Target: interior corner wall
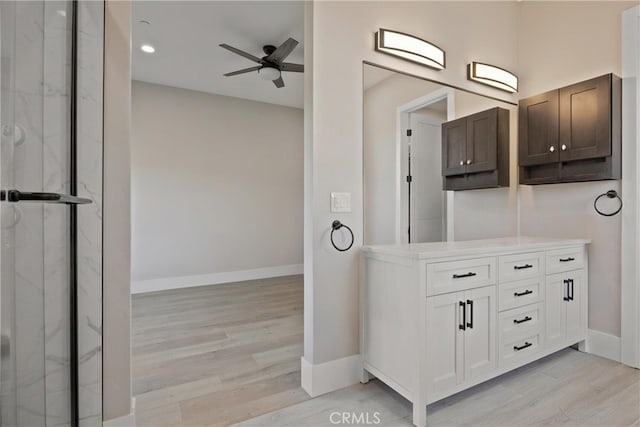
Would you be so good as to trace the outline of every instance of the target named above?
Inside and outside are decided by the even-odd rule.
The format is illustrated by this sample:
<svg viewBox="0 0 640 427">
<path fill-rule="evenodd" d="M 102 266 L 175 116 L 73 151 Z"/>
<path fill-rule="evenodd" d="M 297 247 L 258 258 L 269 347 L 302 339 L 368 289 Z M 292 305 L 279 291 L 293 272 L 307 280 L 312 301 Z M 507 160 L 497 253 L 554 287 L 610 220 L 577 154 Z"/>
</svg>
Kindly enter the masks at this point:
<svg viewBox="0 0 640 427">
<path fill-rule="evenodd" d="M 303 110 L 294 108 L 154 84 L 134 81 L 132 87 L 132 271 L 135 292 L 138 283 L 164 279 L 163 283 L 174 281 L 179 286 L 184 277 L 201 276 L 204 281 L 195 285 L 207 285 L 211 277 L 234 277 L 232 273 L 283 269 L 283 275 L 302 272 L 303 250 Z"/>
<path fill-rule="evenodd" d="M 317 364 L 358 354 L 358 291 L 359 249 L 362 245 L 363 220 L 363 168 L 362 129 L 363 93 L 362 64 L 364 60 L 504 99 L 515 100 L 502 92 L 475 84 L 466 80 L 466 64 L 474 60 L 492 63 L 508 69 L 516 69 L 518 55 L 517 46 L 518 2 L 313 2 L 313 108 L 311 121 L 313 140 L 312 178 L 313 204 L 311 211 L 313 226 L 313 268 L 312 289 L 305 288 L 305 292 L 313 291 L 313 342 L 305 345 L 305 358 L 309 361 L 308 354 L 313 354 L 312 363 Z M 447 68 L 441 72 L 373 51 L 374 34 L 380 27 L 400 30 L 431 41 L 447 51 Z M 337 252 L 330 244 L 330 225 L 335 218 L 354 229 L 356 243 L 349 252 Z M 330 195 L 331 191 L 344 191 L 352 194 L 352 213 L 336 214 L 330 213 Z"/>
<path fill-rule="evenodd" d="M 621 74 L 621 32 L 622 12 L 639 3 L 610 1 L 592 2 L 524 2 L 520 3 L 519 48 L 518 67 L 521 86 L 520 97 L 526 97 L 608 73 Z M 593 208 L 593 202 L 596 197 L 610 189 L 621 191 L 621 181 L 601 181 L 595 182 L 529 186 L 519 186 L 521 208 L 520 225 L 522 235 L 576 237 L 592 238 L 589 253 L 589 328 L 620 337 L 621 253 L 621 216 L 606 217 L 598 215 Z"/>
<path fill-rule="evenodd" d="M 132 391 L 131 382 L 131 313 L 130 294 L 131 272 L 130 218 L 130 161 L 131 49 L 131 1 L 106 0 L 105 4 L 104 87 L 104 118 L 103 237 L 103 419 L 108 420 L 130 416 Z"/>
</svg>

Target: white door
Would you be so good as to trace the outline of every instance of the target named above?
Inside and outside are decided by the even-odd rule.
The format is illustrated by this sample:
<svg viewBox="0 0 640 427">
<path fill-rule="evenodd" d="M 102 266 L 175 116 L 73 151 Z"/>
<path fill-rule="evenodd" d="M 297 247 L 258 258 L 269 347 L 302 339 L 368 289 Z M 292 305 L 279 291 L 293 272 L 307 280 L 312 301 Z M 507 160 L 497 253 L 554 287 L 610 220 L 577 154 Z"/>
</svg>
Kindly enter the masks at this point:
<svg viewBox="0 0 640 427">
<path fill-rule="evenodd" d="M 545 288 L 545 320 L 546 336 L 545 341 L 547 347 L 552 348 L 562 345 L 565 340 L 566 326 L 566 312 L 567 284 L 565 280 L 566 273 L 564 273 L 547 276 Z"/>
<path fill-rule="evenodd" d="M 427 371 L 427 394 L 429 399 L 436 394 L 441 395 L 454 388 L 463 381 L 463 352 L 463 338 L 464 331 L 460 328 L 463 324 L 463 310 L 460 303 L 464 301 L 464 292 L 458 292 L 429 297 L 426 300 L 427 326 L 426 324 L 428 354 Z"/>
<path fill-rule="evenodd" d="M 464 332 L 465 339 L 464 346 L 465 381 L 470 381 L 482 376 L 497 368 L 496 349 L 496 324 L 497 320 L 496 297 L 496 286 L 489 286 L 465 292 L 466 313 L 466 328 Z"/>
<path fill-rule="evenodd" d="M 583 290 L 584 282 L 584 270 L 578 270 L 565 273 L 566 280 L 569 280 L 568 299 L 565 303 L 566 307 L 566 341 L 573 342 L 579 341 L 585 338 L 586 324 L 586 304 L 584 304 L 584 294 Z"/>
<path fill-rule="evenodd" d="M 412 181 L 406 185 L 410 185 L 409 230 L 411 243 L 441 241 L 446 240 L 444 224 L 444 200 L 445 194 L 442 189 L 441 162 L 441 127 L 442 119 L 421 112 L 410 114 L 410 126 L 412 130 L 412 135 L 409 139 L 410 143 L 410 165 Z"/>
</svg>

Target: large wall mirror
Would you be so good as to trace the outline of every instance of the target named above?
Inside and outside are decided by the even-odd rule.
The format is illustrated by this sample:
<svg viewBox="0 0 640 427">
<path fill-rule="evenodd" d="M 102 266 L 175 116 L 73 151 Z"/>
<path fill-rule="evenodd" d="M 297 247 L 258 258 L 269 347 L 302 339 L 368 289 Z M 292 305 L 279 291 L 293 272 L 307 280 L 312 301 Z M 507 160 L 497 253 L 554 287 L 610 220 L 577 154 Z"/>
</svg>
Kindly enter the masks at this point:
<svg viewBox="0 0 640 427">
<path fill-rule="evenodd" d="M 364 244 L 369 245 L 431 242 L 508 236 L 517 234 L 517 105 L 420 78 L 365 62 L 363 66 L 363 102 Z M 494 107 L 509 109 L 510 125 L 510 187 L 504 188 L 452 192 L 443 190 L 442 173 L 442 123 L 489 109 Z"/>
</svg>

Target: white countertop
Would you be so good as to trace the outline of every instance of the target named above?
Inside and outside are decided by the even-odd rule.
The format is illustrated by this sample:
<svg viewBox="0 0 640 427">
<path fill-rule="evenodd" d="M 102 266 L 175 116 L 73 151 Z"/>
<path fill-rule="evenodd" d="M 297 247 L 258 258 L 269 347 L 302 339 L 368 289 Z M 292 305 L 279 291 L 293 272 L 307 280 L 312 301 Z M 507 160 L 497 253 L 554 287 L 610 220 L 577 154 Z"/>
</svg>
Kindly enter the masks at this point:
<svg viewBox="0 0 640 427">
<path fill-rule="evenodd" d="M 406 244 L 398 245 L 369 245 L 362 248 L 365 253 L 376 253 L 413 258 L 440 258 L 454 256 L 476 255 L 481 256 L 516 250 L 521 252 L 543 250 L 561 247 L 582 245 L 591 243 L 591 239 L 577 239 L 555 238 L 521 236 L 475 240 Z"/>
</svg>

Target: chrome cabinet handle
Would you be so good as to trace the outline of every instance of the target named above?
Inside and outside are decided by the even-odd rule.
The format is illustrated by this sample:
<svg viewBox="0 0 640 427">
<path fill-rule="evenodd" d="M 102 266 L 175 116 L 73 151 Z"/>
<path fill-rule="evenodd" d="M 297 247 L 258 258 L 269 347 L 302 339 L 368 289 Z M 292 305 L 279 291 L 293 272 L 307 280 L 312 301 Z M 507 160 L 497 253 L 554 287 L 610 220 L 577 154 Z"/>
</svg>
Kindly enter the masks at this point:
<svg viewBox="0 0 640 427">
<path fill-rule="evenodd" d="M 561 147 L 562 151 L 566 151 L 567 147 L 565 144 L 564 145 L 563 143 Z"/>
<path fill-rule="evenodd" d="M 554 146 L 550 146 L 549 150 L 550 152 L 554 152 L 555 151 L 555 147 Z"/>
<path fill-rule="evenodd" d="M 471 160 L 467 160 L 466 163 L 468 165 L 472 164 L 471 163 Z"/>
<path fill-rule="evenodd" d="M 464 162 L 462 159 L 459 164 L 462 166 L 463 164 L 464 166 Z"/>
</svg>

